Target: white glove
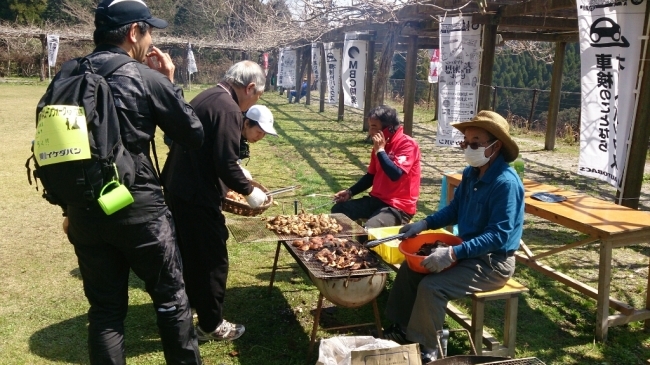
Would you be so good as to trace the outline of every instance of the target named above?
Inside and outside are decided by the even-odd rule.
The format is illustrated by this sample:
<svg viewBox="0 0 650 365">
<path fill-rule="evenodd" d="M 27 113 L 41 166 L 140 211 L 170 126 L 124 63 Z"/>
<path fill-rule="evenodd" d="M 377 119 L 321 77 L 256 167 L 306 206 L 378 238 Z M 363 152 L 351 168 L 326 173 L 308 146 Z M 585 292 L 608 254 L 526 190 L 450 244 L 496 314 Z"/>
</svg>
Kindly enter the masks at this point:
<svg viewBox="0 0 650 365">
<path fill-rule="evenodd" d="M 414 237 L 420 233 L 428 228 L 426 220 L 423 219 L 415 223 L 411 223 L 407 224 L 400 228 L 399 232 L 400 234 L 404 234 L 404 238 L 410 238 Z"/>
<path fill-rule="evenodd" d="M 242 166 L 240 164 L 239 166 L 242 171 L 244 175 L 249 181 L 252 180 L 253 180 L 252 174 L 250 173 L 251 172 Z"/>
<path fill-rule="evenodd" d="M 261 206 L 266 201 L 267 197 L 267 195 L 260 189 L 256 187 L 255 186 L 253 190 L 249 195 L 245 196 L 246 199 L 248 204 L 253 208 L 257 208 Z"/>
<path fill-rule="evenodd" d="M 453 247 L 436 247 L 434 251 L 421 262 L 420 265 L 428 270 L 433 273 L 437 273 L 445 269 L 451 265 L 454 261 L 452 254 Z"/>
</svg>

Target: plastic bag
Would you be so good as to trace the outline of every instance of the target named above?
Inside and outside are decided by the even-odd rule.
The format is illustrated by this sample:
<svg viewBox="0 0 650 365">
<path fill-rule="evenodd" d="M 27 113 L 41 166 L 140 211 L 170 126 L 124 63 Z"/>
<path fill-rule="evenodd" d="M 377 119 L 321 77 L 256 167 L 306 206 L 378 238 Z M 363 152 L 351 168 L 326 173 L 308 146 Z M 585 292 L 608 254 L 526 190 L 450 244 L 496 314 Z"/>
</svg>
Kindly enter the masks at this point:
<svg viewBox="0 0 650 365">
<path fill-rule="evenodd" d="M 350 365 L 351 361 L 351 351 L 356 350 L 366 350 L 381 349 L 399 347 L 400 345 L 393 341 L 380 339 L 370 336 L 340 336 L 321 340 L 319 348 L 319 357 L 316 365 Z"/>
</svg>

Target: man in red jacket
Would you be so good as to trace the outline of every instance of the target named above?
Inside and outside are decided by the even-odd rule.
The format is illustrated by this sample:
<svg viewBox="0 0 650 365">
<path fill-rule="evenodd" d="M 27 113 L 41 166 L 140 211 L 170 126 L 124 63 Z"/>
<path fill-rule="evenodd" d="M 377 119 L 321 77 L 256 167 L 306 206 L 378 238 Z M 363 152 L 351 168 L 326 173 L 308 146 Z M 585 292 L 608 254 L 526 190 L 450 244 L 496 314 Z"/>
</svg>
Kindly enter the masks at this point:
<svg viewBox="0 0 650 365">
<path fill-rule="evenodd" d="M 409 136 L 404 134 L 395 109 L 382 105 L 372 109 L 368 114 L 369 129 L 368 133 L 373 142 L 370 164 L 366 173 L 358 182 L 348 189 L 340 191 L 334 195 L 335 205 L 331 208 L 331 213 L 342 213 L 353 220 L 367 219 L 365 226 L 371 228 L 402 225 L 408 223 L 416 212 L 416 206 L 419 195 L 421 170 L 420 163 L 420 150 L 416 141 Z M 357 199 L 350 199 L 355 195 L 366 190 L 373 187 L 368 196 Z"/>
</svg>

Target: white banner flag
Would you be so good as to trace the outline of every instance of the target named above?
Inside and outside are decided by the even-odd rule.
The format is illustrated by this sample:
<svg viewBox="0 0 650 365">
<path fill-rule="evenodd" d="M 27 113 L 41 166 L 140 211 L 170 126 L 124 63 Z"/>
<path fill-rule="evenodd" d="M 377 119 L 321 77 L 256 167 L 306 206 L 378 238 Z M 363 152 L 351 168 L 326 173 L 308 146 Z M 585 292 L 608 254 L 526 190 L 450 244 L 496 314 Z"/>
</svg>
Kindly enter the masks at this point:
<svg viewBox="0 0 650 365">
<path fill-rule="evenodd" d="M 578 168 L 578 174 L 603 180 L 617 187 L 621 186 L 627 155 L 627 142 L 631 132 L 635 101 L 634 90 L 637 84 L 638 68 L 646 5 L 647 1 L 633 0 L 625 2 L 577 0 L 581 59 L 581 92 L 582 96 L 580 136 L 580 152 Z"/>
<path fill-rule="evenodd" d="M 286 89 L 290 89 L 295 87 L 296 59 L 296 51 L 286 48 L 281 52 L 280 61 L 280 71 L 278 75 L 278 86 L 282 86 Z"/>
<path fill-rule="evenodd" d="M 55 66 L 58 53 L 59 43 L 59 35 L 52 35 L 48 34 L 47 37 L 48 59 L 48 65 L 49 67 L 53 67 Z"/>
<path fill-rule="evenodd" d="M 188 59 L 187 66 L 189 74 L 195 73 L 198 71 L 194 55 L 191 46 L 192 45 L 188 43 L 188 53 L 187 57 Z"/>
<path fill-rule="evenodd" d="M 441 70 L 440 55 L 440 49 L 429 49 L 430 59 L 430 65 L 428 79 L 428 83 L 437 83 L 439 75 Z"/>
<path fill-rule="evenodd" d="M 312 43 L 311 58 L 313 76 L 314 74 L 313 84 L 319 85 L 320 80 L 321 64 L 321 46 L 317 43 Z"/>
<path fill-rule="evenodd" d="M 342 81 L 344 96 L 344 104 L 359 109 L 364 109 L 365 91 L 366 57 L 367 59 L 367 41 L 363 40 L 350 40 L 346 39 L 344 43 L 344 48 L 342 68 Z"/>
<path fill-rule="evenodd" d="M 441 70 L 439 77 L 439 109 L 436 146 L 445 146 L 449 147 L 458 146 L 463 139 L 463 135 L 456 129 L 451 127 L 450 123 L 465 121 L 474 117 L 476 113 L 478 90 L 479 67 L 481 56 L 481 33 L 482 27 L 478 24 L 474 24 L 470 15 L 460 17 L 447 17 L 440 25 L 440 48 Z"/>
<path fill-rule="evenodd" d="M 332 104 L 337 104 L 339 100 L 339 91 L 340 85 L 339 85 L 341 62 L 341 48 L 336 48 L 334 43 L 324 43 L 324 49 L 326 61 L 327 76 L 327 90 L 325 98 L 325 102 Z"/>
</svg>

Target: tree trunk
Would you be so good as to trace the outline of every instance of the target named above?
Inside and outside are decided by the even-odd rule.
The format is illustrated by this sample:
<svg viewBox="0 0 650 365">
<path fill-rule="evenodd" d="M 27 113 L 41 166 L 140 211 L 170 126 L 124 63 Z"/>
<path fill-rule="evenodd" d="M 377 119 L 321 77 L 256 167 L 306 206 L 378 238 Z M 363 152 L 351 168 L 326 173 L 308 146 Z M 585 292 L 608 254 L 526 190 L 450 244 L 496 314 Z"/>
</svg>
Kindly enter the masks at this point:
<svg viewBox="0 0 650 365">
<path fill-rule="evenodd" d="M 391 24 L 389 26 L 388 35 L 386 39 L 384 39 L 382 43 L 381 56 L 373 84 L 372 99 L 372 103 L 371 108 L 383 104 L 385 95 L 387 82 L 390 74 L 390 70 L 394 53 L 398 42 L 399 36 L 404 26 L 403 24 Z"/>
</svg>

